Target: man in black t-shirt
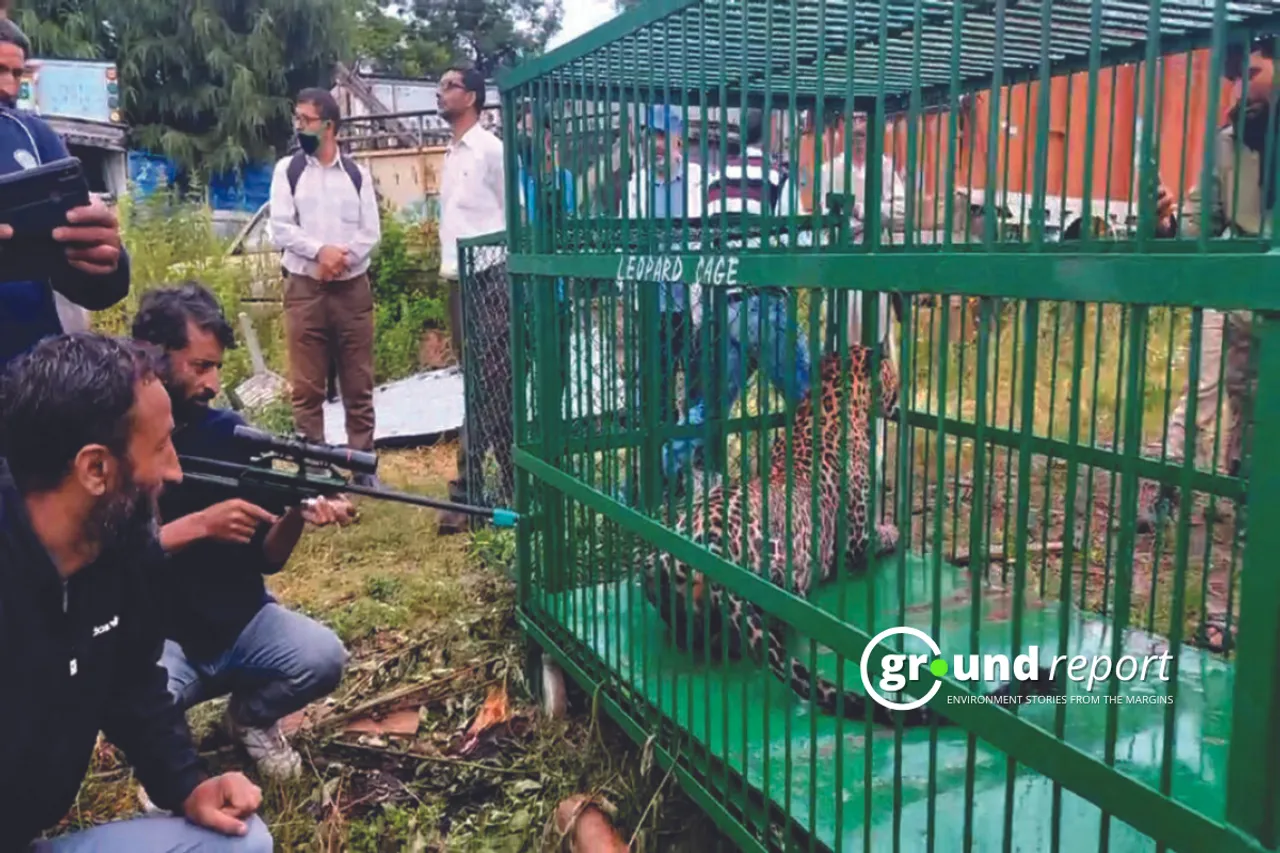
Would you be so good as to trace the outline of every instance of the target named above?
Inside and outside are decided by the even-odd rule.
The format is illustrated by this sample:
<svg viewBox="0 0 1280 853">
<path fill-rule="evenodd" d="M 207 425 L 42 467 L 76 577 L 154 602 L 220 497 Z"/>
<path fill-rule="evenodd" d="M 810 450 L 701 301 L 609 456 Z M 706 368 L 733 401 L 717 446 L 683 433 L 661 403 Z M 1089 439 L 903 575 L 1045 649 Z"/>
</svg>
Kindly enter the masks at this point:
<svg viewBox="0 0 1280 853">
<path fill-rule="evenodd" d="M 269 830 L 255 813 L 261 804 L 261 790 L 238 772 L 209 778 L 191 741 L 185 719 L 166 689 L 167 673 L 157 665 L 161 644 L 153 584 L 161 554 L 155 538 L 154 498 L 183 476 L 170 438 L 173 426 L 170 400 L 158 381 L 154 358 L 131 342 L 87 334 L 48 339 L 8 366 L 0 381 L 0 443 L 8 457 L 0 461 L 0 682 L 5 688 L 0 714 L 0 850 L 39 853 L 158 853 L 164 851 L 261 853 L 273 849 Z M 75 802 L 101 732 L 123 751 L 138 777 L 173 818 L 122 820 L 44 840 L 35 837 L 57 826 Z"/>
<path fill-rule="evenodd" d="M 347 652 L 332 630 L 277 603 L 267 592 L 262 578 L 284 568 L 307 523 L 319 526 L 350 521 L 353 509 L 345 499 L 320 499 L 300 507 L 260 506 L 190 481 L 167 491 L 160 504 L 162 526 L 160 540 L 169 557 L 164 590 L 168 625 L 162 663 L 169 673 L 169 689 L 183 709 L 230 692 L 227 724 L 266 777 L 287 779 L 301 771 L 300 759 L 279 730 L 278 721 L 335 689 L 347 661 Z M 219 374 L 225 350 L 235 346 L 233 331 L 212 294 L 196 283 L 151 291 L 143 297 L 133 324 L 134 338 L 164 349 L 164 380 L 173 403 L 176 428 L 172 441 L 180 454 L 248 465 L 252 458 L 234 438 L 234 428 L 245 423 L 237 413 L 209 406 L 220 388 Z"/>
</svg>

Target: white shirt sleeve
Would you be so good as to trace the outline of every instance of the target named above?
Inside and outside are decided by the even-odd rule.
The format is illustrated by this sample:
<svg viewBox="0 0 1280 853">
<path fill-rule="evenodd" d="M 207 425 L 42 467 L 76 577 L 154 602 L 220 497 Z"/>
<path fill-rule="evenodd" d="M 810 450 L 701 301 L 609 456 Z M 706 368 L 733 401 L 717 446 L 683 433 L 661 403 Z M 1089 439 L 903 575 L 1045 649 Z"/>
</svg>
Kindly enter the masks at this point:
<svg viewBox="0 0 1280 853">
<path fill-rule="evenodd" d="M 323 245 L 320 241 L 308 237 L 297 223 L 294 199 L 289 187 L 287 172 L 289 158 L 285 158 L 278 163 L 273 176 L 269 197 L 270 213 L 268 224 L 268 233 L 274 247 L 279 251 L 287 251 L 309 260 L 316 259 Z"/>
<path fill-rule="evenodd" d="M 359 197 L 360 205 L 360 224 L 353 238 L 348 245 L 349 263 L 353 266 L 359 266 L 369 258 L 380 241 L 380 214 L 373 179 L 369 171 L 361 166 L 357 166 L 362 177 L 362 184 Z"/>
</svg>

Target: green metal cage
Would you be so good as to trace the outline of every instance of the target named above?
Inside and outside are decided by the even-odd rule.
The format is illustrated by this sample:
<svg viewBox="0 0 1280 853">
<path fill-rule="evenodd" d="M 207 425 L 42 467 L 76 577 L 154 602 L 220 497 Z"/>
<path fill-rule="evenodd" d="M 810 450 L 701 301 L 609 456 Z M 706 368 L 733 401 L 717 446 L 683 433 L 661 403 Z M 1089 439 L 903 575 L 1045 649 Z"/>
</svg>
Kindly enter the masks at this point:
<svg viewBox="0 0 1280 853">
<path fill-rule="evenodd" d="M 1280 6 L 1232 0 L 655 0 L 502 77 L 511 321 L 520 619 L 534 646 L 549 653 L 673 774 L 738 848 L 752 850 L 1274 850 L 1280 842 L 1280 579 L 1270 566 L 1270 515 L 1280 504 L 1280 369 L 1280 260 L 1275 251 L 1276 125 L 1274 70 Z M 1016 674 L 1032 647 L 1063 664 L 1020 701 L 975 700 Z M 929 722 L 866 698 L 875 685 L 890 702 L 929 698 Z M 777 678 L 764 647 L 782 636 L 792 680 Z M 935 648 L 902 634 L 871 644 L 882 631 L 901 626 L 924 632 Z M 839 698 L 827 703 L 803 670 L 831 682 Z M 673 564 L 687 570 L 687 586 L 659 581 Z M 844 544 L 865 525 L 870 556 Z M 919 654 L 901 682 L 886 677 Z"/>
</svg>

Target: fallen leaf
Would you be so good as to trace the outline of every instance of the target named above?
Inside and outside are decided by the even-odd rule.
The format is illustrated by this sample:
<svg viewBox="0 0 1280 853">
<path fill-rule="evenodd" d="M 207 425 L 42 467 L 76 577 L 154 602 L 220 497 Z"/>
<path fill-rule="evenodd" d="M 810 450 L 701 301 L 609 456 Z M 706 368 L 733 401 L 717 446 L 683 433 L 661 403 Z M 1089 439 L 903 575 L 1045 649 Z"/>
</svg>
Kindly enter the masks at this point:
<svg viewBox="0 0 1280 853">
<path fill-rule="evenodd" d="M 531 779 L 521 779 L 511 786 L 512 791 L 518 794 L 522 794 L 541 789 L 542 785 L 539 781 Z"/>
<path fill-rule="evenodd" d="M 351 722 L 345 728 L 345 733 L 361 733 L 400 736 L 411 736 L 417 733 L 420 720 L 418 709 L 408 709 L 391 713 L 380 720 L 376 720 L 371 717 L 365 717 Z"/>
<path fill-rule="evenodd" d="M 489 694 L 477 716 L 468 730 L 464 743 L 458 753 L 465 755 L 475 748 L 479 741 L 480 736 L 487 730 L 510 720 L 511 715 L 508 697 L 505 685 L 500 684 L 491 688 Z"/>
<path fill-rule="evenodd" d="M 282 733 L 287 737 L 293 735 L 303 728 L 307 721 L 307 712 L 305 708 L 283 718 L 279 723 Z"/>
</svg>

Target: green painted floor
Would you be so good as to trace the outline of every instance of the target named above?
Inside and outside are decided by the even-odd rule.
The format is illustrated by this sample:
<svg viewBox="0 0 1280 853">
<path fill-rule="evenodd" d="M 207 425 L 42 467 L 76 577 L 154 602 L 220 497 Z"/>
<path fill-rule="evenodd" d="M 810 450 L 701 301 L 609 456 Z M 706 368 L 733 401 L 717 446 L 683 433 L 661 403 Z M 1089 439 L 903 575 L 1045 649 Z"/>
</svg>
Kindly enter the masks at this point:
<svg viewBox="0 0 1280 853">
<path fill-rule="evenodd" d="M 895 732 L 878 728 L 871 741 L 870 845 L 866 845 L 865 724 L 811 712 L 809 705 L 749 662 L 707 663 L 674 648 L 655 609 L 645 601 L 639 587 L 616 582 L 543 599 L 543 607 L 620 677 L 740 774 L 744 770 L 754 789 L 768 791 L 774 802 L 831 849 L 847 851 L 894 850 Z M 1233 672 L 1220 658 L 1184 646 L 1179 659 L 1179 693 L 1172 724 L 1175 732 L 1172 796 L 1212 819 L 1222 819 Z M 863 578 L 829 582 L 811 597 L 815 604 L 862 627 L 868 626 L 868 585 L 874 598 L 877 630 L 901 624 L 895 557 L 888 557 Z M 940 729 L 936 748 L 935 851 L 961 850 L 965 820 L 966 739 L 961 728 Z M 1158 787 L 1168 705 L 1127 704 L 1118 708 L 1117 770 Z M 901 851 L 925 850 L 929 822 L 930 736 L 928 729 L 906 733 L 901 746 Z M 976 852 L 1003 850 L 1008 773 L 1004 755 L 977 742 L 972 818 Z M 1053 782 L 1020 767 L 1013 778 L 1012 851 L 1051 851 Z M 942 631 L 934 637 L 946 657 L 968 650 L 971 608 L 964 571 L 944 565 Z M 1061 792 L 1061 851 L 1098 850 L 1103 816 L 1098 808 L 1066 791 Z M 1104 757 L 1106 705 L 1065 705 L 1065 740 L 1083 751 Z M 931 570 L 921 556 L 910 555 L 905 623 L 930 633 Z M 1010 654 L 1011 632 L 1009 599 L 983 598 L 980 651 Z M 1110 627 L 1073 610 L 1069 616 L 1069 654 L 1110 654 Z M 1024 645 L 1039 644 L 1043 651 L 1058 649 L 1060 609 L 1053 601 L 1024 613 Z M 1115 853 L 1155 849 L 1151 840 L 1112 818 L 1109 849 Z M 1126 654 L 1162 655 L 1168 642 L 1134 630 L 1126 637 Z M 1040 704 L 1022 709 L 1020 716 L 1051 731 L 1056 707 Z M 1154 678 L 1121 685 L 1122 695 L 1164 694 L 1166 685 Z M 856 661 L 845 665 L 844 685 L 862 692 Z M 819 670 L 833 678 L 837 664 L 833 653 L 819 653 Z M 809 657 L 809 642 L 797 639 L 791 648 L 804 659 Z M 1084 685 L 1072 685 L 1071 692 L 1084 694 Z"/>
</svg>

